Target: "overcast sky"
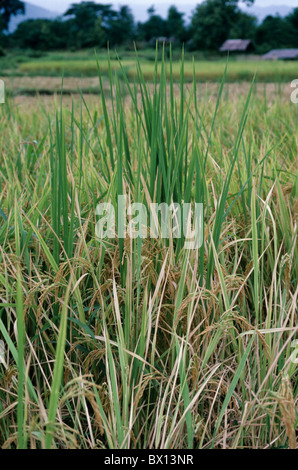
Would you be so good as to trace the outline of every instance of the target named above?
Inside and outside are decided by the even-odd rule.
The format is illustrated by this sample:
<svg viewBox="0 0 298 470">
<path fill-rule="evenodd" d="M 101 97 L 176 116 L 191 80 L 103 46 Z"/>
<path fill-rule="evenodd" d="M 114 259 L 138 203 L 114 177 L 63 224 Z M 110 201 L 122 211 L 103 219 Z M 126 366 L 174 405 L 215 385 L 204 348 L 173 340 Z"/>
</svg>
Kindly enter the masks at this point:
<svg viewBox="0 0 298 470">
<path fill-rule="evenodd" d="M 133 9 L 134 5 L 141 5 L 149 8 L 153 3 L 156 7 L 157 12 L 158 10 L 158 4 L 170 5 L 174 4 L 178 7 L 186 4 L 194 6 L 202 2 L 197 0 L 161 0 L 163 1 L 155 0 L 157 1 L 151 0 L 102 0 L 96 1 L 96 3 L 107 4 L 113 4 L 114 6 L 125 5 L 129 5 Z M 80 3 L 80 0 L 49 0 L 45 1 L 41 0 L 27 0 L 32 4 L 52 10 L 61 13 L 65 11 L 68 6 L 72 3 Z M 297 0 L 255 0 L 255 6 L 261 7 L 271 5 L 288 5 L 293 7 L 297 6 Z"/>
</svg>

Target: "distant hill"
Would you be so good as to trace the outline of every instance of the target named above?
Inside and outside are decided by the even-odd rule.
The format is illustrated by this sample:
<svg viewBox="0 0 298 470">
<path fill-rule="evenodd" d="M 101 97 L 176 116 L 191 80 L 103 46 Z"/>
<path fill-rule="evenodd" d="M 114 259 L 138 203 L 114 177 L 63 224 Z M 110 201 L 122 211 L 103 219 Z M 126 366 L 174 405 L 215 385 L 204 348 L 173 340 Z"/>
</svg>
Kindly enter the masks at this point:
<svg viewBox="0 0 298 470">
<path fill-rule="evenodd" d="M 26 20 L 33 19 L 52 19 L 60 15 L 59 14 L 59 13 L 51 11 L 47 9 L 33 5 L 33 4 L 26 2 L 25 3 L 25 7 L 26 7 L 24 15 L 20 15 L 14 16 L 11 19 L 9 27 L 9 32 L 13 32 L 17 28 L 18 24 Z"/>
<path fill-rule="evenodd" d="M 266 7 L 258 7 L 254 5 L 250 7 L 244 6 L 246 5 L 241 5 L 240 8 L 248 14 L 250 14 L 256 16 L 260 24 L 264 19 L 264 18 L 270 15 L 273 16 L 280 15 L 278 16 L 284 17 L 288 15 L 293 9 L 293 7 L 286 5 L 270 5 Z"/>
</svg>

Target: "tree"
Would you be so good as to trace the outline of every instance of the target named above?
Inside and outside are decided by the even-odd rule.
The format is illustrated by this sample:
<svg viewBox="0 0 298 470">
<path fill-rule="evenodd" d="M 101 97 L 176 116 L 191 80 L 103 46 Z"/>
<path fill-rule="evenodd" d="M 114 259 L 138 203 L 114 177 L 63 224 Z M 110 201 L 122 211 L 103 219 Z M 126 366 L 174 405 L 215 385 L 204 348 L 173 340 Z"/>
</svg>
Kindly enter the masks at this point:
<svg viewBox="0 0 298 470">
<path fill-rule="evenodd" d="M 108 5 L 98 5 L 98 10 L 102 21 L 102 25 L 105 31 L 109 31 L 111 22 L 115 19 L 117 15 L 116 11 L 112 9 L 112 5 L 110 4 L 106 4 Z"/>
<path fill-rule="evenodd" d="M 203 3 L 197 6 L 192 18 L 191 25 L 192 38 L 196 48 L 200 49 L 217 50 L 230 35 L 237 22 L 241 20 L 243 24 L 244 17 L 248 21 L 246 17 L 249 16 L 239 10 L 238 5 L 238 0 L 205 0 Z M 245 4 L 252 4 L 254 0 L 246 0 Z M 241 30 L 236 33 L 239 34 L 243 34 Z"/>
<path fill-rule="evenodd" d="M 249 15 L 239 10 L 237 14 L 237 20 L 231 27 L 229 34 L 229 38 L 234 39 L 239 39 L 237 38 L 245 39 L 249 39 L 254 38 L 256 32 L 257 26 L 257 19 L 255 16 Z"/>
<path fill-rule="evenodd" d="M 14 42 L 18 47 L 22 48 L 26 48 L 42 50 L 47 50 L 52 48 L 51 45 L 52 38 L 51 29 L 51 21 L 49 20 L 35 19 L 37 20 L 26 20 L 19 24 L 16 30 L 12 36 Z"/>
<path fill-rule="evenodd" d="M 295 48 L 298 48 L 298 8 L 295 8 L 292 13 L 289 14 L 286 18 L 286 20 L 289 25 L 290 32 L 291 38 L 291 46 Z"/>
<path fill-rule="evenodd" d="M 60 19 L 50 20 L 50 36 L 48 39 L 48 46 L 51 50 L 55 50 L 64 49 L 71 44 L 70 29 L 68 25 L 68 21 L 63 21 Z"/>
<path fill-rule="evenodd" d="M 167 36 L 169 37 L 173 37 L 181 42 L 185 41 L 186 35 L 186 31 L 184 23 L 184 13 L 179 12 L 177 8 L 174 6 L 170 6 L 168 12 L 166 28 L 167 28 Z"/>
<path fill-rule="evenodd" d="M 19 0 L 0 0 L 0 30 L 5 31 L 9 30 L 8 29 L 9 23 L 11 16 L 14 16 L 18 14 L 24 14 L 25 12 L 25 3 Z"/>
<path fill-rule="evenodd" d="M 167 36 L 167 23 L 163 18 L 156 14 L 154 6 L 152 6 L 147 10 L 149 18 L 146 22 L 141 25 L 139 25 L 141 36 L 147 41 L 160 36 Z"/>
<path fill-rule="evenodd" d="M 84 28 L 94 24 L 95 19 L 100 16 L 102 21 L 102 26 L 105 30 L 109 29 L 109 25 L 111 20 L 117 16 L 117 13 L 112 8 L 111 4 L 104 5 L 96 3 L 92 1 L 84 1 L 78 4 L 72 4 L 70 8 L 66 12 L 63 16 L 73 16 L 77 24 Z"/>
<path fill-rule="evenodd" d="M 110 5 L 100 5 L 90 1 L 86 2 L 83 2 L 79 4 L 72 4 L 70 8 L 66 12 L 64 15 L 73 17 L 67 22 L 70 32 L 70 45 L 77 48 L 80 48 L 96 46 L 101 46 L 105 41 L 104 29 L 102 27 L 103 21 L 102 14 L 106 12 L 110 12 Z"/>
<path fill-rule="evenodd" d="M 255 39 L 257 45 L 261 46 L 262 53 L 271 49 L 279 49 L 285 47 L 291 47 L 292 39 L 291 29 L 288 21 L 285 19 L 278 16 L 272 17 L 274 16 L 268 15 L 264 20 L 261 25 L 257 29 Z"/>
<path fill-rule="evenodd" d="M 130 8 L 127 6 L 121 6 L 115 17 L 111 19 L 108 23 L 108 27 L 109 41 L 114 45 L 120 45 L 124 43 L 124 42 L 128 42 L 133 40 L 135 36 L 135 27 L 134 18 Z"/>
</svg>

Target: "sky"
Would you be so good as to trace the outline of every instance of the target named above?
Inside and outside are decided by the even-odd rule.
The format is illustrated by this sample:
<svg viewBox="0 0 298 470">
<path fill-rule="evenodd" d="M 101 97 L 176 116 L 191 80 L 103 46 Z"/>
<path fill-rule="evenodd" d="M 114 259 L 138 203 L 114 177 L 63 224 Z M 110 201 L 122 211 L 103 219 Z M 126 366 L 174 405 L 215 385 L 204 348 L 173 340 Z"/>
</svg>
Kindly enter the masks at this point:
<svg viewBox="0 0 298 470">
<path fill-rule="evenodd" d="M 154 3 L 158 12 L 158 5 L 162 3 L 162 4 L 170 6 L 170 5 L 174 4 L 178 7 L 186 4 L 195 6 L 202 1 L 198 0 L 164 0 L 160 1 L 148 0 L 102 0 L 96 1 L 96 3 L 107 4 L 112 4 L 116 7 L 123 4 L 129 5 L 132 9 L 136 6 L 150 7 Z M 72 3 L 80 3 L 80 0 L 49 0 L 45 1 L 39 0 L 27 0 L 32 4 L 60 13 L 64 12 L 68 6 Z M 258 7 L 264 7 L 270 5 L 286 5 L 296 7 L 298 6 L 298 0 L 255 0 L 254 5 Z"/>
</svg>

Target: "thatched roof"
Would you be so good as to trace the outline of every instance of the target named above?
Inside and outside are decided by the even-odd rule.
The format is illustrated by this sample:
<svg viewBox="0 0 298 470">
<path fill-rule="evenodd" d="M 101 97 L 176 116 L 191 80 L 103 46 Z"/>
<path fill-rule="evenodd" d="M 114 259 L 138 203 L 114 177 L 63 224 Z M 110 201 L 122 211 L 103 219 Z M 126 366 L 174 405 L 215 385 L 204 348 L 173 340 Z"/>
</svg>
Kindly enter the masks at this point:
<svg viewBox="0 0 298 470">
<path fill-rule="evenodd" d="M 276 50 L 272 50 L 263 56 L 263 59 L 273 60 L 276 59 L 298 59 L 298 49 L 274 49 Z"/>
<path fill-rule="evenodd" d="M 239 51 L 240 52 L 245 52 L 251 44 L 251 40 L 237 39 L 227 39 L 220 48 L 219 51 L 223 52 L 228 51 L 235 52 Z"/>
</svg>

